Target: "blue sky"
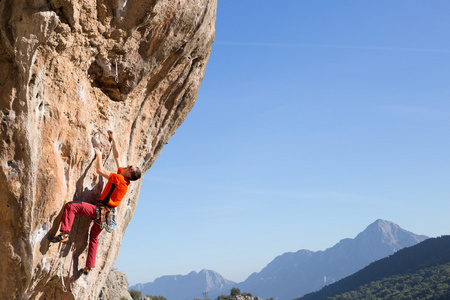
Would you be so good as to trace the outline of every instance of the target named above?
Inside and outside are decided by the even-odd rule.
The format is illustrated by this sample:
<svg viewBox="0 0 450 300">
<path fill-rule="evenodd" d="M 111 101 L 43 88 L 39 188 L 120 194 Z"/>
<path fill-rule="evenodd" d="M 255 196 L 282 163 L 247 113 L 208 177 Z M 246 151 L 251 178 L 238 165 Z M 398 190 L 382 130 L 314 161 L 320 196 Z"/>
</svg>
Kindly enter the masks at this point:
<svg viewBox="0 0 450 300">
<path fill-rule="evenodd" d="M 125 234 L 116 267 L 127 275 L 130 284 L 150 282 L 163 275 L 176 275 L 210 268 L 232 281 L 243 282 L 252 272 L 258 272 L 278 255 L 303 249 L 325 250 L 345 238 L 353 238 L 378 218 L 389 220 L 414 233 L 435 236 L 450 234 L 450 41 L 448 37 L 450 1 L 323 1 L 293 1 L 219 0 L 215 41 L 195 106 L 152 167 L 145 175 L 136 212 Z"/>
</svg>

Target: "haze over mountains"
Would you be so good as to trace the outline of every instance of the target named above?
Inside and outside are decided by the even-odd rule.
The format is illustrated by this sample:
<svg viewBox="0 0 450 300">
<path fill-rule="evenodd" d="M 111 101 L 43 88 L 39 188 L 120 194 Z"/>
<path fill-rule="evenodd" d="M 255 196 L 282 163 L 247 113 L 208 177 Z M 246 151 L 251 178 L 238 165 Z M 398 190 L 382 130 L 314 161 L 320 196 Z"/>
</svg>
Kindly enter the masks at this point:
<svg viewBox="0 0 450 300">
<path fill-rule="evenodd" d="M 228 294 L 231 287 L 237 287 L 243 292 L 248 292 L 256 296 L 264 298 L 272 298 L 280 300 L 289 300 L 320 289 L 324 286 L 350 275 L 375 261 L 388 256 L 403 248 L 412 246 L 428 238 L 427 236 L 414 234 L 401 228 L 397 224 L 383 220 L 378 220 L 370 225 L 353 239 L 348 238 L 342 240 L 334 246 L 323 251 L 300 250 L 295 253 L 285 253 L 277 257 L 258 273 L 253 273 L 244 282 L 236 283 L 225 279 L 214 271 L 203 270 L 199 273 L 193 272 L 185 276 L 165 276 L 158 278 L 153 282 L 144 284 L 138 284 L 129 288 L 142 291 L 142 295 L 162 295 L 171 300 L 191 300 L 195 298 L 201 298 L 201 293 L 205 291 L 209 293 L 208 298 L 213 299 L 222 294 Z"/>
<path fill-rule="evenodd" d="M 198 273 L 194 271 L 186 275 L 163 276 L 158 278 L 153 282 L 131 286 L 130 289 L 133 289 L 141 291 L 143 295 L 150 295 L 155 296 L 162 295 L 170 300 L 192 300 L 196 298 L 203 298 L 202 293 L 206 291 L 211 295 L 214 294 L 220 294 L 223 292 L 228 291 L 237 283 L 225 279 L 219 274 L 213 271 L 204 269 Z"/>
</svg>

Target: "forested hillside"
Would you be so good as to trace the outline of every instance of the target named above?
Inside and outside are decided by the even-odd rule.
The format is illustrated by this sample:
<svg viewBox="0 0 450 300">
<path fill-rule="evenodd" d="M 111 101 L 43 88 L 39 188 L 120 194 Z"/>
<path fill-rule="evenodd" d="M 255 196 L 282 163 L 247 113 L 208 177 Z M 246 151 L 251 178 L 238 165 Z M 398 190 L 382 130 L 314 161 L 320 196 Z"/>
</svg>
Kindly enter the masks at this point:
<svg viewBox="0 0 450 300">
<path fill-rule="evenodd" d="M 359 299 L 441 299 L 443 300 L 450 299 L 450 263 L 422 269 L 415 272 L 402 275 L 396 275 L 362 286 L 357 290 L 350 291 L 336 296 L 326 298 L 330 300 Z"/>
<path fill-rule="evenodd" d="M 431 238 L 411 247 L 403 249 L 388 257 L 375 262 L 354 274 L 324 288 L 317 292 L 308 294 L 298 299 L 305 300 L 328 299 L 356 299 L 373 298 L 382 299 L 397 295 L 396 297 L 428 299 L 450 299 L 450 236 L 443 236 L 438 238 Z M 422 295 L 433 295 L 431 298 L 426 297 Z"/>
</svg>

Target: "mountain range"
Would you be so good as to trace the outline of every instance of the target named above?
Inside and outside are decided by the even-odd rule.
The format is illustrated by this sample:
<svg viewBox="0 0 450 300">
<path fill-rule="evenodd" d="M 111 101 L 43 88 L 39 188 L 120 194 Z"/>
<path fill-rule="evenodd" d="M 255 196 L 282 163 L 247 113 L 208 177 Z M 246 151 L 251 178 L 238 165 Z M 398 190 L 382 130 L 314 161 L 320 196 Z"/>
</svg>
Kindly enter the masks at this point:
<svg viewBox="0 0 450 300">
<path fill-rule="evenodd" d="M 237 283 L 225 279 L 219 274 L 213 271 L 204 269 L 198 273 L 194 271 L 186 275 L 163 276 L 158 278 L 153 282 L 131 286 L 130 289 L 141 291 L 143 295 L 157 296 L 161 295 L 165 297 L 169 300 L 192 300 L 198 298 L 203 298 L 203 292 L 208 292 L 208 294 L 220 295 L 223 292 L 228 292 Z"/>
<path fill-rule="evenodd" d="M 141 290 L 143 295 L 163 295 L 169 300 L 191 300 L 195 298 L 200 298 L 202 292 L 208 291 L 208 298 L 213 299 L 222 294 L 227 294 L 232 287 L 237 287 L 243 292 L 248 292 L 263 298 L 272 298 L 280 300 L 289 300 L 320 289 L 324 286 L 335 282 L 354 273 L 375 261 L 388 256 L 403 248 L 412 246 L 428 238 L 427 236 L 414 234 L 403 229 L 395 223 L 379 219 L 370 225 L 353 239 L 348 238 L 342 240 L 334 246 L 323 251 L 300 250 L 294 253 L 285 253 L 277 257 L 258 273 L 253 273 L 244 282 L 236 283 L 225 279 L 214 271 L 203 270 L 199 273 L 192 272 L 187 275 L 163 276 L 150 283 L 140 284 L 130 287 L 130 289 Z"/>
<path fill-rule="evenodd" d="M 252 274 L 243 282 L 237 285 L 241 291 L 248 291 L 263 298 L 277 298 L 281 300 L 289 300 L 319 289 L 351 274 L 363 268 L 372 262 L 390 255 L 403 248 L 412 246 L 428 238 L 422 235 L 417 235 L 401 228 L 396 224 L 383 220 L 378 220 L 370 225 L 353 239 L 344 239 L 332 247 L 323 251 L 314 252 L 307 250 L 301 250 L 295 253 L 286 253 L 276 258 L 264 268 L 261 272 Z"/>
</svg>

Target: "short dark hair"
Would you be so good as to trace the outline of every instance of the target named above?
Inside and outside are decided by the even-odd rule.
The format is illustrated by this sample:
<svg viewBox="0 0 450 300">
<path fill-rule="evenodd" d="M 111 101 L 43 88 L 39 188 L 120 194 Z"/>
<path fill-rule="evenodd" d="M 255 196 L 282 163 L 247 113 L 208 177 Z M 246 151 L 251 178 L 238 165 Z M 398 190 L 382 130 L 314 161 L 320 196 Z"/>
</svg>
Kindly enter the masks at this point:
<svg viewBox="0 0 450 300">
<path fill-rule="evenodd" d="M 141 175 L 141 171 L 136 165 L 136 169 L 135 171 L 131 171 L 130 174 L 130 181 L 135 181 L 139 179 L 140 179 Z"/>
</svg>

